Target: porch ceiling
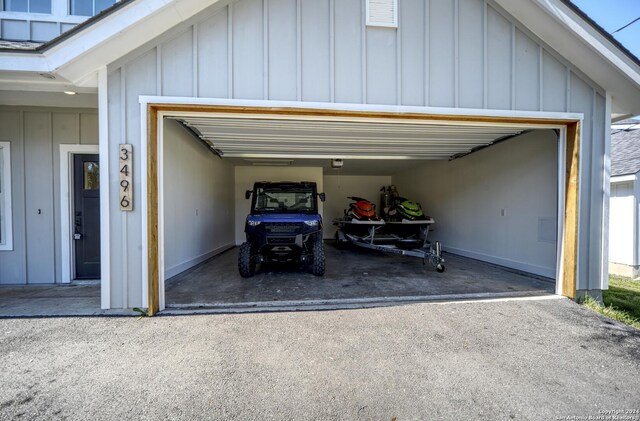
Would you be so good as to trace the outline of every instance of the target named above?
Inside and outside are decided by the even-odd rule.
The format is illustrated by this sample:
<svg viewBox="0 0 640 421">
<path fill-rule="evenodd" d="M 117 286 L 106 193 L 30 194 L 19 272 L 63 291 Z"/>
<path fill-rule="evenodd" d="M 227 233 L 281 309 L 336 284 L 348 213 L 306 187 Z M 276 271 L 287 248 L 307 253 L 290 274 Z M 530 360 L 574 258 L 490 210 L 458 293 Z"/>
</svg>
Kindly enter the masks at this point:
<svg viewBox="0 0 640 421">
<path fill-rule="evenodd" d="M 174 118 L 189 128 L 224 158 L 309 158 L 324 159 L 328 158 L 351 159 L 446 159 L 455 155 L 469 152 L 477 147 L 489 145 L 500 139 L 520 134 L 530 128 L 482 124 L 467 124 L 440 122 L 405 121 L 401 120 L 386 121 L 382 119 L 355 121 L 332 119 L 269 118 L 251 117 L 235 118 L 200 116 L 187 117 L 179 116 Z"/>
</svg>

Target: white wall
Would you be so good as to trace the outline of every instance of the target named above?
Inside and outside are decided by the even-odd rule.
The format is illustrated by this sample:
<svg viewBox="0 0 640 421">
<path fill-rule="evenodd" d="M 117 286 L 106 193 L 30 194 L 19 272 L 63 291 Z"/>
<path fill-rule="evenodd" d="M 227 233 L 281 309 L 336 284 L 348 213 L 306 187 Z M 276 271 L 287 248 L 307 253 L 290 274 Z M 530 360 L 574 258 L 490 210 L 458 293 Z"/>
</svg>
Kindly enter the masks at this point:
<svg viewBox="0 0 640 421">
<path fill-rule="evenodd" d="M 331 175 L 324 175 L 324 187 L 326 195 L 326 200 L 324 204 L 324 239 L 333 238 L 336 230 L 332 223 L 334 218 L 343 216 L 344 210 L 351 201 L 347 196 L 357 196 L 365 198 L 380 206 L 380 187 L 391 184 L 391 176 L 353 176 Z"/>
<path fill-rule="evenodd" d="M 627 265 L 634 265 L 635 220 L 634 210 L 636 200 L 634 196 L 634 184 L 632 180 L 626 182 L 612 183 L 611 186 L 609 222 L 609 262 Z"/>
<path fill-rule="evenodd" d="M 246 217 L 250 211 L 250 200 L 245 199 L 245 192 L 252 189 L 255 181 L 308 181 L 317 183 L 318 192 L 323 192 L 323 169 L 320 167 L 279 167 L 257 166 L 236 166 L 235 171 L 235 233 L 236 245 L 240 245 L 245 241 L 244 226 Z M 323 208 L 322 203 L 318 202 L 321 215 Z"/>
<path fill-rule="evenodd" d="M 557 182 L 557 146 L 555 133 L 548 131 L 537 131 L 511 139 L 454 161 L 431 161 L 423 166 L 393 176 L 393 182 L 398 188 L 400 195 L 420 202 L 426 214 L 433 216 L 436 222 L 431 238 L 441 241 L 446 250 L 456 253 L 550 277 L 555 277 L 556 258 Z"/>
<path fill-rule="evenodd" d="M 164 124 L 164 189 L 165 279 L 173 276 L 234 245 L 234 167 L 215 156 L 175 121 L 167 119 Z"/>
</svg>

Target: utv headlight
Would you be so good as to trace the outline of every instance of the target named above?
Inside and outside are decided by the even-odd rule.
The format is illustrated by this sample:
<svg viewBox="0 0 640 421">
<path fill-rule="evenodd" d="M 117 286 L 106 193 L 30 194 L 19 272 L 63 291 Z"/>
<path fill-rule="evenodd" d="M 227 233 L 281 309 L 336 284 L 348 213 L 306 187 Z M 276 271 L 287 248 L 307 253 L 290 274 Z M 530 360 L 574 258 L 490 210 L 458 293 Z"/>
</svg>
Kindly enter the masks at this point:
<svg viewBox="0 0 640 421">
<path fill-rule="evenodd" d="M 261 222 L 262 221 L 249 220 L 247 221 L 248 225 L 253 227 L 258 226 Z"/>
<path fill-rule="evenodd" d="M 318 225 L 318 221 L 316 220 L 308 220 L 303 222 L 308 226 L 313 227 Z"/>
</svg>

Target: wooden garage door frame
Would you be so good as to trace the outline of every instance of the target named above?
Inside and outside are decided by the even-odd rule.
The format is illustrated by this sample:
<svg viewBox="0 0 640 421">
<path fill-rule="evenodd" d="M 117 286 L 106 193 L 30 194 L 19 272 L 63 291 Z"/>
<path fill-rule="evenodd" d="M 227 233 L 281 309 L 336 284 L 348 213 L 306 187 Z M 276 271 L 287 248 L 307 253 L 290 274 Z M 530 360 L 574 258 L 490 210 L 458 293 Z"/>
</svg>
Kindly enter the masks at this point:
<svg viewBox="0 0 640 421">
<path fill-rule="evenodd" d="M 559 143 L 565 145 L 564 150 L 559 152 L 559 160 L 565 158 L 564 219 L 563 223 L 562 240 L 559 245 L 558 262 L 561 266 L 555 292 L 571 298 L 576 298 L 577 266 L 579 187 L 579 150 L 580 146 L 582 114 L 479 110 L 444 109 L 392 106 L 388 107 L 344 104 L 287 103 L 268 101 L 217 100 L 206 103 L 185 98 L 141 97 L 142 133 L 147 142 L 143 146 L 142 161 L 147 177 L 143 192 L 147 197 L 142 210 L 146 213 L 146 223 L 142 230 L 146 232 L 146 242 L 143 246 L 143 277 L 143 294 L 146 298 L 149 316 L 161 311 L 160 284 L 159 203 L 158 151 L 162 120 L 166 115 L 192 113 L 258 114 L 273 116 L 293 116 L 315 118 L 350 118 L 359 119 L 418 120 L 434 122 L 497 124 L 559 129 Z"/>
</svg>

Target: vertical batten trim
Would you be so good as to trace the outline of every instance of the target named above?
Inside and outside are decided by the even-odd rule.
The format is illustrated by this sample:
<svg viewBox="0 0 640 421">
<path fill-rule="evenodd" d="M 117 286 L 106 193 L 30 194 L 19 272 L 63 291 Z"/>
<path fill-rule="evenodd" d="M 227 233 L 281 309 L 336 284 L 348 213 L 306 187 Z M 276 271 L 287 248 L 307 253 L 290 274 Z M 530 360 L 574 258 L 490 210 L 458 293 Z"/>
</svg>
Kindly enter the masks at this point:
<svg viewBox="0 0 640 421">
<path fill-rule="evenodd" d="M 233 3 L 230 3 L 227 7 L 227 61 L 228 81 L 227 94 L 228 98 L 232 99 L 234 94 L 233 89 L 233 25 Z"/>
<path fill-rule="evenodd" d="M 453 18 L 454 20 L 453 24 L 454 54 L 454 64 L 453 62 L 454 70 L 454 105 L 456 108 L 459 107 L 459 84 L 460 80 L 459 59 L 459 0 L 454 0 L 453 4 L 454 14 Z"/>
<path fill-rule="evenodd" d="M 400 14 L 397 9 L 400 3 L 399 1 L 396 7 L 396 23 L 397 25 L 395 41 L 396 55 L 396 104 L 401 106 L 402 102 L 402 28 L 400 20 Z"/>
<path fill-rule="evenodd" d="M 429 55 L 430 51 L 430 24 L 430 0 L 425 0 L 424 25 L 423 24 L 424 32 L 424 70 L 423 74 L 424 92 L 424 105 L 429 107 L 430 101 L 430 59 Z"/>
<path fill-rule="evenodd" d="M 121 233 L 122 237 L 120 243 L 122 247 L 121 251 L 122 261 L 122 308 L 128 308 L 128 241 L 127 212 L 121 212 Z M 121 69 L 120 88 L 120 97 L 121 101 L 120 114 L 120 132 L 121 137 L 119 143 L 128 143 L 127 139 L 126 116 L 126 110 L 127 106 L 126 101 L 126 65 L 123 65 Z M 159 63 L 160 53 L 160 46 L 158 46 L 157 64 Z M 161 81 L 161 73 L 157 73 L 157 80 Z M 161 66 L 158 66 L 158 72 L 161 72 Z M 161 92 L 161 82 L 160 83 L 159 89 Z"/>
<path fill-rule="evenodd" d="M 487 1 L 485 0 L 483 2 L 483 59 L 482 57 L 483 63 L 482 62 L 483 69 L 483 108 L 488 108 L 488 34 Z"/>
<path fill-rule="evenodd" d="M 98 141 L 99 155 L 99 164 L 101 168 L 107 169 L 100 172 L 99 177 L 100 184 L 103 188 L 100 197 L 100 232 L 101 236 L 100 245 L 101 269 L 101 309 L 108 309 L 111 307 L 110 250 L 110 199 L 109 192 L 110 188 L 109 179 L 109 149 L 108 80 L 107 67 L 102 67 L 98 72 L 98 121 L 99 137 Z M 143 237 L 143 245 L 146 244 Z"/>
<path fill-rule="evenodd" d="M 302 101 L 302 45 L 302 35 L 301 12 L 301 0 L 296 0 L 296 79 L 297 85 L 296 89 L 297 91 L 296 95 L 298 101 Z"/>
<path fill-rule="evenodd" d="M 571 108 L 571 71 L 569 67 L 565 67 L 566 71 L 565 75 L 566 81 L 565 102 L 565 111 L 568 112 Z"/>
<path fill-rule="evenodd" d="M 335 0 L 329 0 L 329 46 L 330 50 L 329 59 L 329 73 L 330 102 L 335 102 Z"/>
<path fill-rule="evenodd" d="M 263 99 L 268 100 L 269 98 L 269 21 L 268 23 L 269 15 L 269 0 L 263 0 Z"/>
<path fill-rule="evenodd" d="M 51 189 L 50 202 L 52 205 L 50 215 L 50 222 L 52 229 L 52 236 L 53 240 L 51 252 L 52 252 L 53 272 L 53 282 L 57 284 L 56 277 L 57 272 L 55 267 L 60 266 L 60 262 L 56 262 L 55 249 L 55 245 L 57 242 L 55 226 L 55 186 L 54 177 L 51 177 Z M 49 150 L 49 155 L 51 158 L 51 173 L 53 174 L 55 170 L 55 166 L 53 148 L 53 112 L 49 112 L 49 119 L 48 137 L 49 142 L 48 146 Z M 80 136 L 80 118 L 78 118 L 78 136 Z M 78 140 L 80 144 L 80 138 Z"/>
<path fill-rule="evenodd" d="M 19 138 L 21 141 L 22 176 L 23 188 L 24 190 L 27 184 L 26 179 L 26 146 L 24 124 L 25 126 L 25 111 L 19 111 Z M 22 195 L 23 203 L 23 207 L 25 214 L 23 231 L 24 245 L 23 273 L 24 273 L 25 280 L 24 284 L 29 284 L 28 261 L 28 248 L 27 221 L 26 214 L 28 214 L 26 193 L 23 189 Z M 15 239 L 17 236 L 14 230 L 14 248 L 15 246 Z M 15 190 L 14 192 L 11 194 L 15 194 Z"/>
<path fill-rule="evenodd" d="M 588 175 L 589 179 L 588 187 L 592 192 L 590 196 L 589 211 L 589 225 L 591 226 L 593 215 L 595 211 L 592 206 L 593 201 L 593 191 L 594 178 L 603 173 L 600 168 L 595 168 L 594 160 L 595 156 L 594 145 L 596 145 L 596 97 L 597 93 L 595 89 L 590 86 L 591 90 L 591 120 L 589 123 L 591 126 L 591 137 L 588 141 L 591 159 L 590 166 L 591 170 Z M 589 272 L 590 276 L 587 280 L 587 289 L 598 289 L 601 283 L 599 278 L 603 268 L 597 271 L 597 285 L 594 285 L 594 277 L 596 274 L 591 273 L 591 268 L 589 268 Z M 589 245 L 588 249 L 589 256 L 588 260 L 591 261 L 592 250 L 595 248 L 591 237 L 588 239 Z M 600 235 L 602 235 L 604 226 L 601 223 Z"/>
<path fill-rule="evenodd" d="M 512 111 L 516 109 L 516 29 L 515 24 L 511 23 L 511 107 Z"/>
<path fill-rule="evenodd" d="M 539 85 L 538 100 L 538 111 L 543 111 L 544 106 L 543 104 L 544 98 L 543 94 L 544 90 L 544 79 L 543 75 L 544 71 L 544 57 L 542 45 L 538 45 L 538 81 Z"/>
<path fill-rule="evenodd" d="M 192 27 L 192 77 L 193 77 L 192 84 L 192 95 L 195 97 L 199 97 L 199 92 L 198 69 L 199 58 L 198 51 L 198 24 L 194 24 Z"/>
<path fill-rule="evenodd" d="M 157 95 L 162 96 L 162 44 L 158 44 L 156 47 L 156 89 Z M 122 75 L 124 75 L 125 65 L 122 65 Z"/>
<path fill-rule="evenodd" d="M 362 103 L 367 104 L 367 37 L 366 14 L 366 0 L 361 2 L 361 69 L 361 87 L 362 91 L 361 93 Z"/>
</svg>

